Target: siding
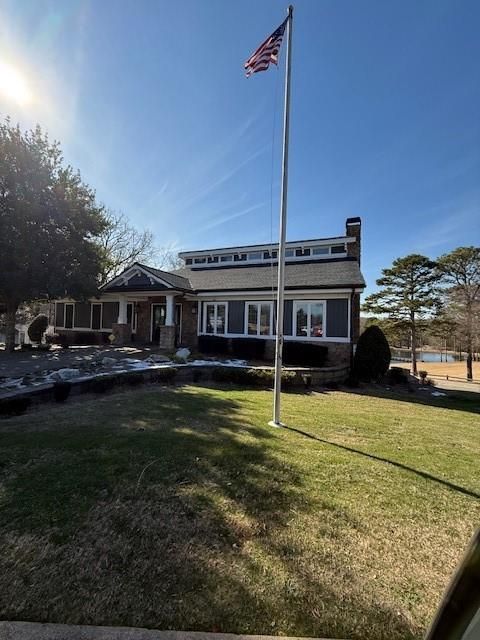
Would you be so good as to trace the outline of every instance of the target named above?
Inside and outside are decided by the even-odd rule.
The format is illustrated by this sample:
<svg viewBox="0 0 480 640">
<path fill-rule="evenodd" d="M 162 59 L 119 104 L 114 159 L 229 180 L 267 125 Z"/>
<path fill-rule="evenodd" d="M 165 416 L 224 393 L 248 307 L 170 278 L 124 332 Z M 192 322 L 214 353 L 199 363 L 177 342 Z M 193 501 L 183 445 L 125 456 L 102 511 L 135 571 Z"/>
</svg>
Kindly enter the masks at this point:
<svg viewBox="0 0 480 640">
<path fill-rule="evenodd" d="M 229 301 L 228 306 L 228 327 L 227 329 L 228 333 L 239 334 L 244 334 L 245 305 L 245 301 Z"/>
<path fill-rule="evenodd" d="M 327 320 L 326 333 L 327 337 L 348 337 L 348 299 L 331 299 L 327 301 Z"/>
<path fill-rule="evenodd" d="M 137 286 L 141 286 L 150 285 L 150 279 L 143 273 L 134 276 L 127 281 L 127 285 L 128 287 Z"/>
</svg>

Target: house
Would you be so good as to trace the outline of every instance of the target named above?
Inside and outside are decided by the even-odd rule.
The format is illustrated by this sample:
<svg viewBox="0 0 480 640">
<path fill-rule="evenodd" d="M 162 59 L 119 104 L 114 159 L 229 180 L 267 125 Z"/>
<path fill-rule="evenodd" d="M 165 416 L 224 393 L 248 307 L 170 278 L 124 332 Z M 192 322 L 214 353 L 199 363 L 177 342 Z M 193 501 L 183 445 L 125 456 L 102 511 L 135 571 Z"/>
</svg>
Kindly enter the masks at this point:
<svg viewBox="0 0 480 640">
<path fill-rule="evenodd" d="M 55 306 L 55 332 L 69 336 L 71 342 L 108 342 L 109 335 L 114 334 L 116 343 L 152 343 L 169 351 L 180 344 L 195 349 L 200 335 L 224 336 L 232 340 L 239 338 L 267 339 L 267 353 L 273 354 L 275 339 L 275 293 L 277 281 L 277 244 L 254 245 L 181 252 L 179 256 L 185 265 L 180 269 L 169 273 L 137 262 L 102 287 L 98 296 L 87 302 L 60 299 Z M 348 363 L 359 332 L 360 295 L 366 285 L 360 270 L 361 240 L 361 218 L 348 218 L 344 235 L 338 237 L 286 242 L 284 327 L 285 340 L 324 344 L 328 347 L 330 363 Z"/>
</svg>

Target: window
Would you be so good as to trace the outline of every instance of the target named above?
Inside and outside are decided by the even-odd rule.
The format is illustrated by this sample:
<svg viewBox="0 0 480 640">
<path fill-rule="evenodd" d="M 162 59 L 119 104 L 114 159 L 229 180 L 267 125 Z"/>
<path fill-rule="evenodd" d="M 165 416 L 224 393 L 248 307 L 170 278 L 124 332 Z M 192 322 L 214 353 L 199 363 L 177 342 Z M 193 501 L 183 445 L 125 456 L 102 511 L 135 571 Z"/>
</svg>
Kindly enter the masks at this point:
<svg viewBox="0 0 480 640">
<path fill-rule="evenodd" d="M 276 250 L 271 252 L 267 251 L 264 252 L 263 256 L 265 260 L 274 259 L 276 259 L 278 254 L 278 253 Z"/>
<path fill-rule="evenodd" d="M 92 314 L 91 319 L 91 324 L 92 330 L 101 330 L 101 323 L 102 303 L 93 303 L 91 311 Z"/>
<path fill-rule="evenodd" d="M 204 257 L 197 257 L 199 258 L 194 258 L 194 263 L 197 264 L 202 264 L 206 263 L 206 258 Z"/>
<path fill-rule="evenodd" d="M 250 303 L 246 303 L 246 329 L 245 333 L 249 335 L 266 336 L 273 335 L 272 318 L 273 320 L 272 306 L 272 302 L 260 302 Z"/>
<path fill-rule="evenodd" d="M 339 244 L 341 245 L 335 245 L 331 246 L 331 252 L 332 254 L 336 254 L 345 253 L 345 245 L 343 244 Z"/>
<path fill-rule="evenodd" d="M 74 305 L 70 303 L 66 304 L 65 305 L 65 325 L 64 323 L 65 328 L 69 329 L 73 328 L 73 319 Z"/>
<path fill-rule="evenodd" d="M 218 256 L 211 256 L 213 257 L 208 257 L 208 263 L 218 263 Z"/>
<path fill-rule="evenodd" d="M 234 257 L 234 261 L 245 261 L 247 258 L 247 254 L 245 253 L 241 254 L 235 254 Z"/>
<path fill-rule="evenodd" d="M 251 252 L 253 253 L 249 253 L 248 256 L 249 260 L 260 260 L 262 259 L 262 255 L 261 252 Z"/>
<path fill-rule="evenodd" d="M 224 255 L 226 256 L 221 256 L 220 259 L 221 262 L 231 262 L 233 260 L 233 256 L 231 255 Z"/>
<path fill-rule="evenodd" d="M 136 314 L 135 308 L 135 304 L 133 303 L 127 303 L 127 323 L 131 325 L 132 332 L 136 330 L 137 312 Z"/>
<path fill-rule="evenodd" d="M 204 303 L 204 322 L 203 320 L 204 333 L 218 335 L 226 334 L 226 303 Z"/>
<path fill-rule="evenodd" d="M 327 246 L 324 246 L 320 247 L 313 247 L 312 251 L 312 255 L 328 255 L 329 253 L 329 247 Z"/>
<path fill-rule="evenodd" d="M 185 260 L 185 264 L 188 265 L 192 265 L 193 262 L 192 258 L 188 258 Z"/>
<path fill-rule="evenodd" d="M 308 248 L 304 249 L 300 248 L 295 250 L 295 256 L 298 257 L 310 256 L 310 249 Z"/>
<path fill-rule="evenodd" d="M 294 335 L 298 337 L 309 338 L 320 338 L 324 337 L 325 312 L 325 303 L 322 301 L 294 301 Z"/>
<path fill-rule="evenodd" d="M 294 255 L 294 249 L 286 249 L 285 252 L 285 256 L 288 257 L 293 257 Z"/>
</svg>

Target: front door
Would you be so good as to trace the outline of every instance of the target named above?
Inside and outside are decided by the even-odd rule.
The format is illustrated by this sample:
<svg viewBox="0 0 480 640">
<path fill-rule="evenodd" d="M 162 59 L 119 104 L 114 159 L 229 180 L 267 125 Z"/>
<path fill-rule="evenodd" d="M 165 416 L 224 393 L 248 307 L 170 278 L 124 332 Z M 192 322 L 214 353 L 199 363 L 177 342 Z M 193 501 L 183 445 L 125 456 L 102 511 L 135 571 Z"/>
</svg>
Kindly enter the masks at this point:
<svg viewBox="0 0 480 640">
<path fill-rule="evenodd" d="M 166 316 L 166 303 L 159 303 L 157 304 L 152 304 L 152 316 L 151 337 L 153 344 L 159 344 L 161 326 L 165 326 Z M 175 346 L 181 343 L 181 328 L 182 304 L 175 304 L 175 316 L 174 320 L 175 324 Z"/>
</svg>

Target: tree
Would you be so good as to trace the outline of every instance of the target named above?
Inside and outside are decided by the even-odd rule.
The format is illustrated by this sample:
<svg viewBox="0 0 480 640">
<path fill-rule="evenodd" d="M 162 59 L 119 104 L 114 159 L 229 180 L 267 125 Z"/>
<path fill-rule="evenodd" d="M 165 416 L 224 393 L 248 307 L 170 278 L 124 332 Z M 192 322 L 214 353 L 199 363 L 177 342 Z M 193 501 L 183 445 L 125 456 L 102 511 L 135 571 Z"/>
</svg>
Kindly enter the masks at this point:
<svg viewBox="0 0 480 640">
<path fill-rule="evenodd" d="M 117 275 L 135 261 L 154 262 L 157 254 L 157 250 L 154 245 L 153 234 L 147 230 L 140 231 L 134 227 L 123 213 L 116 213 L 108 210 L 105 215 L 107 224 L 99 239 L 99 243 L 103 257 L 103 266 L 101 276 L 102 285 Z"/>
<path fill-rule="evenodd" d="M 178 269 L 183 264 L 171 247 L 157 247 L 154 242 L 154 237 L 151 231 L 147 230 L 140 231 L 132 225 L 125 214 L 106 211 L 107 225 L 99 239 L 99 243 L 103 257 L 103 267 L 101 275 L 101 283 L 104 284 L 120 273 L 134 262 L 144 262 L 157 268 Z"/>
<path fill-rule="evenodd" d="M 355 353 L 353 369 L 355 374 L 360 380 L 367 381 L 375 380 L 384 375 L 388 370 L 391 359 L 391 354 L 388 342 L 382 330 L 377 325 L 371 325 L 360 335 Z"/>
<path fill-rule="evenodd" d="M 381 289 L 367 297 L 362 309 L 367 312 L 383 314 L 393 321 L 402 323 L 409 330 L 412 367 L 413 374 L 417 375 L 417 357 L 416 353 L 418 324 L 427 313 L 432 311 L 439 303 L 436 283 L 438 276 L 435 270 L 435 263 L 425 256 L 414 254 L 394 260 L 391 268 L 382 269 L 382 277 L 375 282 Z"/>
<path fill-rule="evenodd" d="M 472 365 L 474 345 L 474 339 L 479 321 L 480 291 L 480 247 L 460 247 L 440 257 L 438 261 L 438 272 L 447 288 L 445 293 L 450 306 L 454 310 L 457 323 L 461 328 L 461 332 L 465 337 L 467 352 L 467 377 L 470 381 L 473 377 Z"/>
<path fill-rule="evenodd" d="M 38 125 L 35 130 L 23 132 L 7 119 L 0 123 L 0 300 L 6 307 L 6 350 L 14 350 L 15 315 L 20 303 L 67 295 L 81 300 L 97 291 L 102 258 L 96 239 L 105 227 L 103 208 L 96 203 L 95 194 L 81 179 L 80 174 L 64 164 L 59 144 L 51 142 Z"/>
</svg>

